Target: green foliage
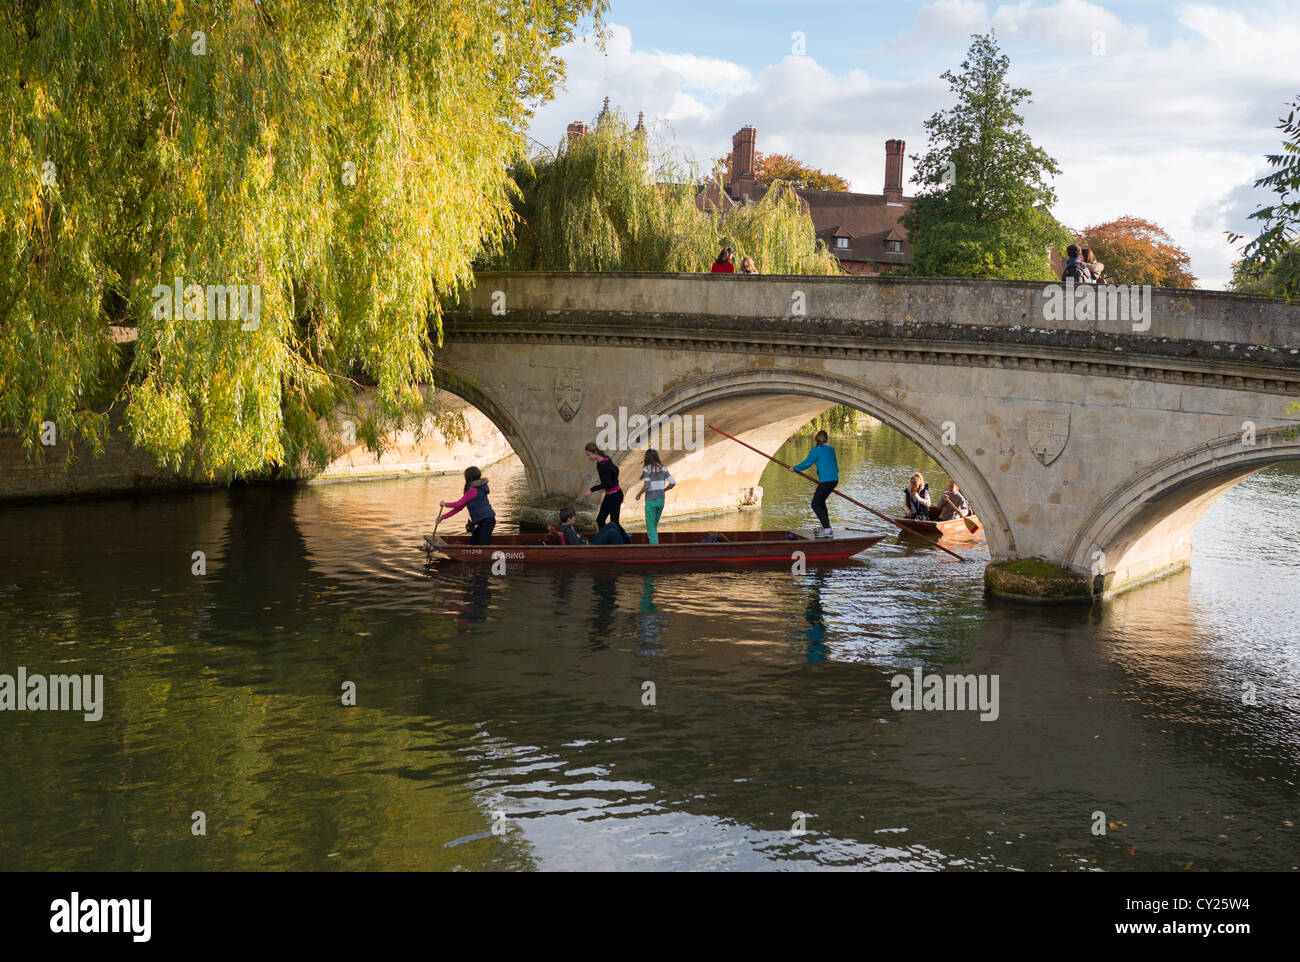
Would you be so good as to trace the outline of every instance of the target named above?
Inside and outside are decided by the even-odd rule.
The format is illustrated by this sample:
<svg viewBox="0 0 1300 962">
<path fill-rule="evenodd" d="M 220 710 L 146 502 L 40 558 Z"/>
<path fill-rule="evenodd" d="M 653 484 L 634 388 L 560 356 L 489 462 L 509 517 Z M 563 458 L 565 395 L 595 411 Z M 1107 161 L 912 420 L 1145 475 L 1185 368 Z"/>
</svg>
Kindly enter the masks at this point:
<svg viewBox="0 0 1300 962">
<path fill-rule="evenodd" d="M 0 429 L 17 431 L 33 449 L 42 420 L 55 420 L 65 435 L 98 444 L 108 427 L 109 407 L 88 406 L 106 393 L 138 443 L 172 466 L 209 476 L 236 476 L 329 453 L 319 426 L 339 406 L 355 413 L 358 436 L 377 446 L 389 429 L 422 418 L 427 408 L 419 385 L 432 379 L 440 295 L 470 280 L 472 259 L 483 243 L 497 243 L 510 228 L 512 188 L 505 165 L 524 155 L 527 106 L 548 98 L 563 69 L 552 50 L 569 39 L 582 15 L 603 12 L 605 0 L 465 0 L 452 4 L 409 0 L 211 4 L 177 0 L 170 5 L 117 0 L 6 3 L 0 13 L 0 127 L 0 366 Z M 203 290 L 207 285 L 258 285 L 261 311 L 256 326 L 159 308 L 176 277 Z M 109 323 L 138 329 L 138 343 L 121 374 Z M 373 405 L 356 405 L 360 385 L 373 387 Z"/>
<path fill-rule="evenodd" d="M 744 256 L 752 257 L 761 273 L 828 274 L 841 273 L 836 258 L 818 244 L 807 206 L 790 186 L 776 183 L 758 202 L 733 207 L 723 214 L 700 211 L 695 202 L 698 174 L 673 160 L 667 152 L 653 153 L 644 136 L 629 130 L 624 120 L 610 113 L 582 137 L 560 144 L 553 155 L 516 166 L 513 175 L 520 190 L 513 238 L 486 251 L 480 266 L 490 269 L 573 271 L 707 271 L 723 245 L 735 248 L 737 265 Z"/>
<path fill-rule="evenodd" d="M 1232 264 L 1232 274 L 1228 286 L 1231 291 L 1276 296 L 1293 299 L 1300 298 L 1300 241 L 1295 241 L 1270 256 L 1267 265 L 1257 264 L 1247 266 L 1243 259 Z"/>
<path fill-rule="evenodd" d="M 1300 124 L 1295 117 L 1300 104 L 1299 98 L 1291 103 L 1289 114 L 1276 125 L 1283 132 L 1282 153 L 1266 156 L 1272 171 L 1255 182 L 1254 187 L 1266 187 L 1277 196 L 1273 204 L 1262 206 L 1249 217 L 1261 223 L 1261 233 L 1244 247 L 1242 260 L 1234 265 L 1231 287 L 1235 290 L 1294 298 L 1300 296 L 1300 186 Z M 1243 236 L 1229 233 L 1229 241 L 1235 243 Z"/>
<path fill-rule="evenodd" d="M 1063 249 L 1070 239 L 1068 231 L 1048 212 L 1055 199 L 1048 177 L 1060 173 L 1055 161 L 1025 135 L 1018 107 L 1029 100 L 1030 90 L 1010 87 L 1004 80 L 1010 63 L 991 35 L 975 36 L 960 74 L 943 73 L 957 99 L 953 108 L 935 113 L 924 125 L 930 135 L 927 154 L 911 158 L 917 167 L 913 180 L 923 188 L 901 221 L 908 232 L 914 256 L 910 273 L 920 276 L 957 276 L 1053 280 L 1047 249 Z"/>
<path fill-rule="evenodd" d="M 832 435 L 855 434 L 879 422 L 869 414 L 847 405 L 836 405 L 799 428 L 799 434 L 813 434 L 823 429 Z"/>
</svg>

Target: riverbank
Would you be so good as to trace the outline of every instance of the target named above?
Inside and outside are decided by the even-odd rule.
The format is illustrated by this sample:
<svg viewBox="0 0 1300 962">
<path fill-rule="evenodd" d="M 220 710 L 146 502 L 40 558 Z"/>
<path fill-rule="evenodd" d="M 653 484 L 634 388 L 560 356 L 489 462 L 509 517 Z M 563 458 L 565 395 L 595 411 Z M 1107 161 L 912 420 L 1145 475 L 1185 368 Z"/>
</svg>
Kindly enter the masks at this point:
<svg viewBox="0 0 1300 962">
<path fill-rule="evenodd" d="M 0 505 L 151 494 L 215 488 L 222 484 L 188 477 L 158 464 L 150 453 L 134 446 L 116 421 L 111 427 L 103 452 L 96 458 L 85 445 L 77 446 L 74 459 L 69 461 L 70 445 L 59 434 L 56 424 L 49 427 L 48 440 L 37 455 L 29 456 L 16 436 L 0 433 Z M 354 438 L 344 438 L 341 455 L 314 476 L 283 482 L 287 484 L 319 484 L 425 475 L 459 474 L 470 463 L 486 468 L 514 455 L 503 434 L 481 412 L 456 396 L 444 393 L 439 396 L 440 408 L 464 419 L 465 438 L 448 440 L 429 423 L 421 438 L 413 431 L 398 432 L 378 459 Z"/>
</svg>

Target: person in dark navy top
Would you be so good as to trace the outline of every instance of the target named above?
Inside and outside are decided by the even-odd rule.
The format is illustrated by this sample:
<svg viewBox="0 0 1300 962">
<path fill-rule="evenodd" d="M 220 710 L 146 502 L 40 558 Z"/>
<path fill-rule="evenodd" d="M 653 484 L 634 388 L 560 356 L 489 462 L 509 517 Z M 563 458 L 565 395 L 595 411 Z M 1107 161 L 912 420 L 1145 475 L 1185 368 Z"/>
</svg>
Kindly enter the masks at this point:
<svg viewBox="0 0 1300 962">
<path fill-rule="evenodd" d="M 619 469 L 605 452 L 592 441 L 585 446 L 586 456 L 596 463 L 599 479 L 598 483 L 590 488 L 589 495 L 604 491 L 597 517 L 597 529 L 603 528 L 607 520 L 619 525 L 621 507 L 624 495 L 619 483 Z"/>
</svg>

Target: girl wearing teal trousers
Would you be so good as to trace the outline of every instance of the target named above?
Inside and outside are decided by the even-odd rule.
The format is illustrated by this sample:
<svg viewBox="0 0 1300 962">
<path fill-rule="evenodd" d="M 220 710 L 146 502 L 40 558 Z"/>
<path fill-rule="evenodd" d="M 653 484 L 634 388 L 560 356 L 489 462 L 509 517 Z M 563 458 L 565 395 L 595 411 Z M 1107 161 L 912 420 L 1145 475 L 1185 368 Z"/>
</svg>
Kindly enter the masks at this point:
<svg viewBox="0 0 1300 962">
<path fill-rule="evenodd" d="M 655 449 L 648 449 L 644 457 L 642 473 L 642 486 L 635 496 L 639 500 L 645 495 L 645 515 L 648 540 L 651 545 L 658 545 L 658 525 L 664 507 L 666 491 L 675 486 L 675 481 L 664 465 Z"/>
</svg>

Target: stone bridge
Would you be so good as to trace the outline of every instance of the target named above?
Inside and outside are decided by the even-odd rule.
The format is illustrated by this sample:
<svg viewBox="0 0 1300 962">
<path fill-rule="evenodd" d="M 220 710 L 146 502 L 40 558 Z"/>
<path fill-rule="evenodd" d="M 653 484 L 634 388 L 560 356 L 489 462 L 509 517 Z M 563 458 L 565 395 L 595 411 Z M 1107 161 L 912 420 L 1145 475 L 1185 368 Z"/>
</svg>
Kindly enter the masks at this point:
<svg viewBox="0 0 1300 962">
<path fill-rule="evenodd" d="M 897 429 L 935 459 L 969 497 L 986 528 L 992 560 L 1039 558 L 1084 578 L 1091 592 L 1104 596 L 1187 565 L 1192 531 L 1209 505 L 1233 484 L 1278 461 L 1300 457 L 1300 442 L 1287 430 L 1300 423 L 1300 309 L 1261 297 L 1211 292 L 1113 288 L 1066 290 L 1059 284 L 946 279 L 602 273 L 487 273 L 446 315 L 438 385 L 475 405 L 500 429 L 523 461 L 536 497 L 572 496 L 592 481 L 582 447 L 613 421 L 639 425 L 634 416 L 710 423 L 763 450 L 774 450 L 805 422 L 837 404 L 850 405 Z M 664 458 L 679 482 L 672 513 L 730 510 L 758 502 L 765 460 L 716 435 L 696 438 L 660 438 Z M 639 477 L 640 446 L 633 437 L 614 455 L 626 478 Z M 1295 519 L 1294 505 L 1278 505 L 1280 524 Z"/>
</svg>

